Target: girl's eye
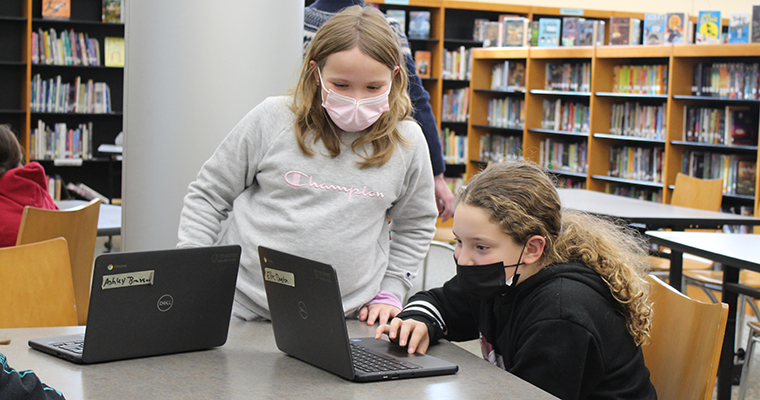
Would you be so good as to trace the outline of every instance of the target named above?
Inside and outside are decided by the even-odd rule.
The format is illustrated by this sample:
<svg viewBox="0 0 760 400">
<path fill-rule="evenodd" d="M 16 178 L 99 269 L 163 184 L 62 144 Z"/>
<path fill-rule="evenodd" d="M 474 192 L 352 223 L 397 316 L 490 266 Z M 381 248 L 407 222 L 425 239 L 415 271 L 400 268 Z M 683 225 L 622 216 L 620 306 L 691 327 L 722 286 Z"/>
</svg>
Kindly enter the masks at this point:
<svg viewBox="0 0 760 400">
<path fill-rule="evenodd" d="M 381 87 L 377 86 L 368 86 L 367 88 L 370 90 L 377 90 Z"/>
<path fill-rule="evenodd" d="M 333 84 L 335 87 L 340 88 L 344 88 L 348 86 L 349 85 L 341 84 Z"/>
<path fill-rule="evenodd" d="M 478 245 L 475 247 L 479 250 L 483 251 L 488 249 L 488 247 L 484 245 Z"/>
</svg>

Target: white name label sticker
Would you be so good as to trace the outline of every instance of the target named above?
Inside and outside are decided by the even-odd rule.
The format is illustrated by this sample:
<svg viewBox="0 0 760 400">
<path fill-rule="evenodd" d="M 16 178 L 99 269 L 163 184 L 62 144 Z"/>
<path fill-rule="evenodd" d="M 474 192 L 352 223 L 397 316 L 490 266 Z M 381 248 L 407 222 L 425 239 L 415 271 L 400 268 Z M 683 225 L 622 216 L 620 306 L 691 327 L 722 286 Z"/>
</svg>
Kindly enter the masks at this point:
<svg viewBox="0 0 760 400">
<path fill-rule="evenodd" d="M 292 287 L 295 287 L 295 279 L 294 274 L 286 271 L 282 271 L 274 269 L 269 268 L 265 268 L 265 280 L 275 283 Z"/>
<path fill-rule="evenodd" d="M 153 285 L 154 270 L 147 270 L 145 271 L 140 271 L 128 273 L 108 275 L 104 276 L 101 286 L 101 290 L 128 287 L 143 285 Z"/>
</svg>

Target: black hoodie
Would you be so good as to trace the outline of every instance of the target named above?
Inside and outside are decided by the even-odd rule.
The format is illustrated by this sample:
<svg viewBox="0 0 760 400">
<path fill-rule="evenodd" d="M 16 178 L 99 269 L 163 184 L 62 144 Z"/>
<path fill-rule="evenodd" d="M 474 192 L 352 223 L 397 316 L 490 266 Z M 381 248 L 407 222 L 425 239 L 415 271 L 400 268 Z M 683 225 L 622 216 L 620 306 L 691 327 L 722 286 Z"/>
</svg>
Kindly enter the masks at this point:
<svg viewBox="0 0 760 400">
<path fill-rule="evenodd" d="M 609 287 L 595 271 L 579 263 L 548 266 L 504 294 L 488 300 L 481 300 L 464 292 L 454 277 L 442 287 L 414 294 L 399 317 L 403 319 L 410 318 L 425 322 L 432 342 L 445 338 L 452 341 L 462 341 L 480 338 L 487 359 L 513 374 L 562 399 L 657 399 L 641 350 L 626 329 L 626 321 L 619 304 L 612 296 Z"/>
</svg>

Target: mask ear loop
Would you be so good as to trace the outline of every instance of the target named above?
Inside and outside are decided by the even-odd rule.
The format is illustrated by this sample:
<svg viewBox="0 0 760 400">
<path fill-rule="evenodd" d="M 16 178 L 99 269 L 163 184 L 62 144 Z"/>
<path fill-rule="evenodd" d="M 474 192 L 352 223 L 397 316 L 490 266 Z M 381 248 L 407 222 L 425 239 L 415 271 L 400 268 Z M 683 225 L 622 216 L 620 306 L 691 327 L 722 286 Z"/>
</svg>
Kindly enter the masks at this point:
<svg viewBox="0 0 760 400">
<path fill-rule="evenodd" d="M 518 263 L 514 264 L 515 268 L 515 272 L 513 275 L 511 284 L 508 285 L 508 287 L 513 287 L 517 285 L 520 276 L 521 275 L 517 273 L 519 266 L 525 264 L 521 262 L 521 261 L 526 245 L 527 247 L 527 241 L 523 246 L 521 253 L 518 260 Z"/>
</svg>

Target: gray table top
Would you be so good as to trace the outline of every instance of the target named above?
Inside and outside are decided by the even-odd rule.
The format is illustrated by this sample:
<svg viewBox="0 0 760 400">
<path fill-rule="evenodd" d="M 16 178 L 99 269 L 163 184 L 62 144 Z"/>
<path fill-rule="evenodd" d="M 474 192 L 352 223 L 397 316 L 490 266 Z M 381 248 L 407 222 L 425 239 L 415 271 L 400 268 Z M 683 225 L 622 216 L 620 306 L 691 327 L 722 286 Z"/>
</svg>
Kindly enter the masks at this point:
<svg viewBox="0 0 760 400">
<path fill-rule="evenodd" d="M 646 234 L 650 241 L 656 244 L 672 248 L 676 251 L 692 254 L 725 264 L 734 267 L 760 271 L 760 253 L 758 249 L 760 245 L 760 235 L 748 234 L 731 234 L 707 232 L 683 232 L 661 231 L 647 231 Z"/>
<path fill-rule="evenodd" d="M 679 229 L 687 228 L 694 225 L 705 227 L 716 227 L 722 225 L 760 225 L 760 218 L 739 215 L 735 214 L 702 210 L 630 198 L 584 189 L 558 189 L 563 207 L 583 211 L 594 214 L 618 218 L 631 223 L 645 224 L 648 229 L 670 228 Z"/>
<path fill-rule="evenodd" d="M 42 381 L 63 392 L 68 399 L 118 399 L 141 398 L 179 399 L 196 398 L 245 399 L 326 398 L 357 399 L 401 398 L 436 399 L 477 399 L 494 397 L 516 399 L 553 399 L 556 398 L 463 349 L 445 341 L 430 348 L 429 354 L 458 364 L 461 370 L 455 375 L 372 383 L 354 383 L 285 355 L 276 348 L 270 323 L 232 321 L 228 341 L 224 346 L 210 350 L 83 366 L 67 362 L 29 348 L 26 341 L 31 338 L 69 334 L 84 331 L 82 327 L 34 328 L 0 330 L 0 338 L 11 339 L 11 344 L 0 347 L 0 352 L 7 356 L 9 365 L 19 370 L 33 369 Z M 349 335 L 353 337 L 373 336 L 375 328 L 351 319 L 348 323 Z"/>
</svg>

